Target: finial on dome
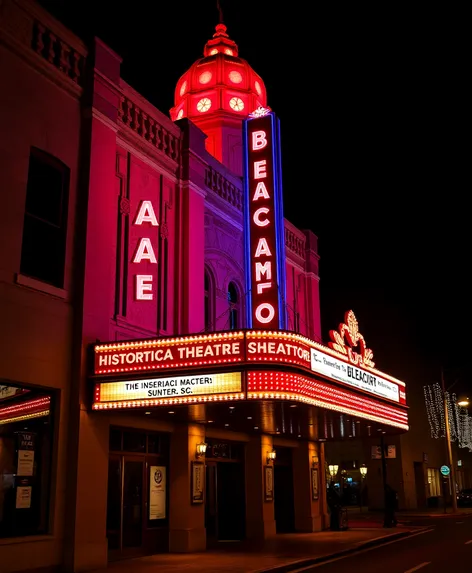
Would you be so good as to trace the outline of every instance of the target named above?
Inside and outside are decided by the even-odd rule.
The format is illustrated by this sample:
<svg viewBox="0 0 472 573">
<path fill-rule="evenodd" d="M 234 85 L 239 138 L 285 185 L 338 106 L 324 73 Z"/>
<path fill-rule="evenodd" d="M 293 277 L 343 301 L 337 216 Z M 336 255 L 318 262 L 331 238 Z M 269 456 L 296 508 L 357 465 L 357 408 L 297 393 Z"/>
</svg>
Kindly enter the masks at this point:
<svg viewBox="0 0 472 573">
<path fill-rule="evenodd" d="M 223 12 L 221 6 L 220 0 L 217 0 L 217 7 L 219 14 L 219 24 L 223 24 Z"/>
</svg>

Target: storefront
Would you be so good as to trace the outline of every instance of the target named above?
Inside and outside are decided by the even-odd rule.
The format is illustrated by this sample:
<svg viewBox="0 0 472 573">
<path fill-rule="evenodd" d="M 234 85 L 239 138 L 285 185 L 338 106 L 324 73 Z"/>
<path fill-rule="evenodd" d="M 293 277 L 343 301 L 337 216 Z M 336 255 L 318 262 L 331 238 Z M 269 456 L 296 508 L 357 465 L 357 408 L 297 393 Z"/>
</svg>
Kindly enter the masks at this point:
<svg viewBox="0 0 472 573">
<path fill-rule="evenodd" d="M 94 345 L 93 395 L 92 410 L 95 416 L 110 416 L 115 420 L 122 414 L 148 417 L 157 423 L 172 420 L 173 428 L 168 434 L 151 434 L 133 429 L 123 430 L 110 426 L 108 494 L 108 540 L 110 553 L 129 554 L 132 547 L 140 553 L 174 550 L 166 544 L 169 520 L 174 512 L 172 488 L 177 486 L 171 465 L 177 464 L 184 475 L 178 510 L 184 505 L 203 506 L 207 548 L 219 541 L 237 540 L 261 535 L 261 523 L 270 522 L 275 532 L 311 531 L 326 527 L 324 456 L 325 441 L 398 434 L 408 430 L 405 384 L 373 368 L 372 351 L 359 342 L 355 316 L 352 312 L 346 314 L 345 330 L 332 333 L 331 348 L 287 331 L 240 330 L 201 335 L 120 342 Z M 185 450 L 171 446 L 180 430 L 192 426 L 198 429 L 198 440 L 194 439 Z M 259 514 L 259 527 L 254 527 L 254 510 Z M 310 499 L 303 499 L 303 485 L 310 493 Z"/>
</svg>

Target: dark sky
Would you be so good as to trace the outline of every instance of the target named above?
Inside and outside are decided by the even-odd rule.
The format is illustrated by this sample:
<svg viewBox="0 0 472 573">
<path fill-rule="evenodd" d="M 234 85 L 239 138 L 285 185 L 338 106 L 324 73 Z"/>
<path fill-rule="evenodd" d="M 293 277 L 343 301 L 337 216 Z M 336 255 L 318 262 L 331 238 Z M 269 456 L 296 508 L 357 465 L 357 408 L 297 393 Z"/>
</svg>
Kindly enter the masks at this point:
<svg viewBox="0 0 472 573">
<path fill-rule="evenodd" d="M 344 310 L 353 309 L 379 368 L 407 380 L 414 376 L 420 383 L 434 380 L 440 364 L 469 380 L 467 367 L 471 334 L 469 327 L 469 227 L 470 101 L 469 76 L 463 14 L 426 5 L 415 8 L 403 3 L 362 6 L 358 3 L 275 2 L 268 0 L 221 0 L 229 35 L 239 44 L 239 52 L 265 80 L 269 105 L 281 119 L 285 216 L 297 226 L 313 230 L 319 236 L 321 305 L 324 337 L 343 320 Z M 135 0 L 127 3 L 99 0 L 45 0 L 41 3 L 81 36 L 97 35 L 123 57 L 122 77 L 166 114 L 173 103 L 173 90 L 178 79 L 201 54 L 218 20 L 215 0 L 168 2 Z"/>
</svg>

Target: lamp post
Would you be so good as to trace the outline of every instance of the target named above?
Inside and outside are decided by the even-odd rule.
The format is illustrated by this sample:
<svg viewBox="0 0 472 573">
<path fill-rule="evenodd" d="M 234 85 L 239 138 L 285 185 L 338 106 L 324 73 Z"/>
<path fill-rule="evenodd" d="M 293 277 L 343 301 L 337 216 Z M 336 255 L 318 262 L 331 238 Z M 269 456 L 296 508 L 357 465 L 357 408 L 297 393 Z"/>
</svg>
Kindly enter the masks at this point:
<svg viewBox="0 0 472 573">
<path fill-rule="evenodd" d="M 364 481 L 368 471 L 368 467 L 363 464 L 359 469 L 361 476 L 360 497 L 359 503 L 360 507 L 360 512 L 362 512 L 362 497 L 364 486 Z"/>
<path fill-rule="evenodd" d="M 443 397 L 443 401 L 445 421 L 445 428 L 448 462 L 450 470 L 452 506 L 452 512 L 457 514 L 457 505 L 456 482 L 456 475 L 452 452 L 450 429 L 448 409 L 447 398 L 445 388 L 444 373 L 441 367 L 441 381 Z M 445 509 L 446 512 L 446 499 L 444 499 Z"/>
</svg>

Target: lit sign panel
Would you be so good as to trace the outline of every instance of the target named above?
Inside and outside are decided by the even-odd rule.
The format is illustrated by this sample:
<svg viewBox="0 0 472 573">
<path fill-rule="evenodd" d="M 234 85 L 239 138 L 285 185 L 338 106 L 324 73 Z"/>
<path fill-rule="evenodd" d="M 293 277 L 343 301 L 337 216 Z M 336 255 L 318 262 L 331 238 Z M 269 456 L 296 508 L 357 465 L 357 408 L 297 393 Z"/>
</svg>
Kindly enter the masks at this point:
<svg viewBox="0 0 472 573">
<path fill-rule="evenodd" d="M 192 397 L 211 398 L 215 395 L 223 395 L 235 398 L 234 394 L 242 392 L 242 377 L 240 371 L 232 373 L 219 373 L 215 374 L 201 373 L 183 376 L 107 382 L 95 384 L 94 403 L 94 409 L 100 403 L 141 401 L 140 405 L 158 405 L 168 403 L 188 403 Z"/>
<path fill-rule="evenodd" d="M 139 241 L 132 260 L 132 264 L 138 264 L 144 261 L 150 264 L 157 264 L 157 260 L 151 239 L 148 237 L 142 237 Z M 137 301 L 153 300 L 153 274 L 137 274 L 135 277 L 135 297 Z M 137 226 L 148 224 L 152 227 L 158 227 L 158 222 L 153 207 L 152 202 L 148 200 L 143 200 L 140 205 L 133 224 Z"/>
<path fill-rule="evenodd" d="M 100 401 L 104 402 L 109 401 L 131 400 L 157 398 L 165 398 L 182 396 L 237 392 L 241 392 L 241 373 L 217 374 L 201 374 L 168 378 L 158 378 L 142 380 L 111 382 L 100 384 Z"/>
<path fill-rule="evenodd" d="M 95 347 L 95 374 L 101 374 L 147 370 L 160 370 L 168 368 L 183 368 L 195 366 L 234 363 L 244 360 L 244 333 L 240 332 L 230 333 L 183 337 L 168 339 L 160 339 L 99 345 Z"/>
<path fill-rule="evenodd" d="M 279 122 L 275 115 L 270 112 L 265 115 L 246 119 L 243 126 L 244 133 L 245 183 L 245 230 L 246 276 L 248 298 L 247 311 L 248 327 L 266 329 L 285 329 L 285 312 L 284 308 L 285 294 L 284 220 L 283 214 Z"/>
<path fill-rule="evenodd" d="M 350 364 L 319 351 L 311 348 L 311 370 L 333 380 L 335 380 L 387 399 L 400 402 L 400 390 L 398 385 L 376 374 L 367 371 L 359 367 Z"/>
</svg>

